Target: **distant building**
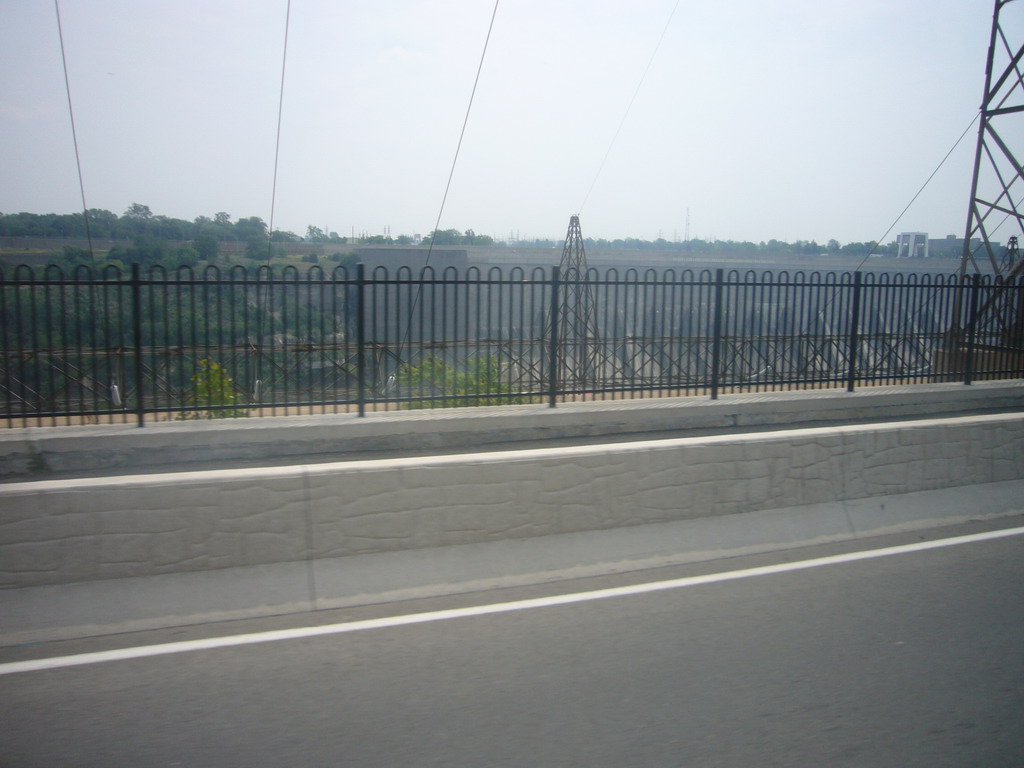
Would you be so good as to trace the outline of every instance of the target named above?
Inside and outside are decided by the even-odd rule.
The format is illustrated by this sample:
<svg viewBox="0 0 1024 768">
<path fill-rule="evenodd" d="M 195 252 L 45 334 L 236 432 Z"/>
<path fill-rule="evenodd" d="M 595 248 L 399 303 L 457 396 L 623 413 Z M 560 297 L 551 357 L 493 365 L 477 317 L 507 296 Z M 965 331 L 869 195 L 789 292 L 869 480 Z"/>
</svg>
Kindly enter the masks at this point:
<svg viewBox="0 0 1024 768">
<path fill-rule="evenodd" d="M 906 232 L 898 234 L 897 241 L 897 257 L 902 258 L 929 258 L 929 242 L 927 233 L 923 232 Z"/>
<path fill-rule="evenodd" d="M 899 235 L 896 242 L 898 247 L 897 254 L 899 258 L 947 258 L 958 259 L 962 258 L 964 239 L 951 234 L 939 239 L 929 239 L 926 232 L 906 232 Z M 970 245 L 971 253 L 977 253 L 982 247 L 982 241 L 978 238 L 971 238 Z M 992 246 L 997 252 L 1001 249 L 999 243 L 992 241 Z"/>
<path fill-rule="evenodd" d="M 951 234 L 941 239 L 932 239 L 928 240 L 928 251 L 930 256 L 934 258 L 954 258 L 958 259 L 962 257 L 964 240 Z M 982 244 L 980 238 L 972 238 L 970 242 L 970 249 L 972 253 L 976 252 L 980 249 Z M 998 244 L 993 242 L 993 247 L 998 248 Z"/>
</svg>

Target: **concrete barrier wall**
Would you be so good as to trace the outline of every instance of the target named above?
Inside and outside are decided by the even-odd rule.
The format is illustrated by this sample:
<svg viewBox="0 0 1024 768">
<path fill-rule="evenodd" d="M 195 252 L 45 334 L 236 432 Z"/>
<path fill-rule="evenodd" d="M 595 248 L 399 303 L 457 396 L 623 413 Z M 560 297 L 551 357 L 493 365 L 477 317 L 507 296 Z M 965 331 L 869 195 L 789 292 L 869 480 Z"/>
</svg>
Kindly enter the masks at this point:
<svg viewBox="0 0 1024 768">
<path fill-rule="evenodd" d="M 692 519 L 1013 480 L 1024 478 L 1024 414 L 997 415 L 585 446 L 296 466 L 14 483 L 0 486 L 0 587 L 18 587 L 311 560 Z"/>
<path fill-rule="evenodd" d="M 48 473 L 107 472 L 153 468 L 206 469 L 232 461 L 288 462 L 334 460 L 373 453 L 410 451 L 473 452 L 487 446 L 554 441 L 663 437 L 715 433 L 857 424 L 1024 411 L 1024 380 L 953 384 L 941 384 L 863 388 L 854 393 L 837 390 L 734 394 L 715 400 L 702 397 L 662 398 L 566 403 L 552 409 L 543 404 L 380 412 L 369 412 L 364 419 L 351 414 L 159 422 L 138 430 L 133 424 L 0 429 L 0 479 L 43 479 Z"/>
</svg>

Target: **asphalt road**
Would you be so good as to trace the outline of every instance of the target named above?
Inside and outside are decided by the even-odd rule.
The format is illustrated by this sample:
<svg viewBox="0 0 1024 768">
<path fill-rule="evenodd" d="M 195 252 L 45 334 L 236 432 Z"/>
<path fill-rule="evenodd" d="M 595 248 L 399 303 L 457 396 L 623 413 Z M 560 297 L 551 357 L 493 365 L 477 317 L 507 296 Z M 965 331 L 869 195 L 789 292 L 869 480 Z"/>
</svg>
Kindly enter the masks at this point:
<svg viewBox="0 0 1024 768">
<path fill-rule="evenodd" d="M 0 675 L 0 766 L 216 766 L 220 767 L 403 766 L 643 767 L 650 766 L 927 766 L 1024 766 L 1024 535 L 878 558 L 583 602 L 240 646 Z M 719 572 L 1018 525 L 1015 520 L 530 588 L 332 612 L 0 650 L 0 663 L 195 638 L 384 617 Z"/>
</svg>

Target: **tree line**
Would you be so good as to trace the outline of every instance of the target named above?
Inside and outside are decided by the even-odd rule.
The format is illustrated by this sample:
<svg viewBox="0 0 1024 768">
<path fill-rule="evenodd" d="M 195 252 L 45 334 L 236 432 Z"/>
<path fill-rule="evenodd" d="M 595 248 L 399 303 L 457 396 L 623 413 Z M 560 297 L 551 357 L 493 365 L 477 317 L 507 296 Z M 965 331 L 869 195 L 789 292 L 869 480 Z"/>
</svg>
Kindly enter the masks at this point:
<svg viewBox="0 0 1024 768">
<path fill-rule="evenodd" d="M 275 243 L 395 244 L 400 245 L 427 244 L 433 239 L 435 245 L 493 245 L 495 241 L 488 235 L 477 235 L 471 228 L 463 232 L 456 229 L 438 230 L 417 241 L 411 235 L 366 235 L 350 238 L 314 225 L 308 225 L 304 237 L 290 231 L 276 229 L 271 233 L 266 222 L 258 216 L 244 217 L 234 221 L 229 213 L 219 211 L 212 216 L 199 216 L 190 221 L 153 213 L 149 206 L 133 203 L 121 216 L 105 209 L 89 208 L 87 217 L 81 213 L 64 214 L 0 213 L 0 236 L 18 237 L 132 240 L 142 237 L 154 238 L 160 240 L 199 243 L 208 242 L 248 242 L 257 240 L 263 248 L 268 241 Z"/>
<path fill-rule="evenodd" d="M 88 217 L 80 213 L 66 214 L 0 213 L 0 235 L 11 237 L 70 238 L 87 238 L 131 241 L 144 250 L 152 250 L 155 244 L 177 241 L 190 243 L 200 259 L 213 260 L 222 242 L 244 242 L 249 250 L 267 255 L 267 243 L 304 242 L 302 238 L 289 231 L 275 230 L 272 234 L 262 218 L 254 216 L 233 220 L 227 212 L 218 212 L 211 216 L 198 216 L 192 222 L 153 213 L 148 206 L 134 202 L 121 216 L 105 209 L 88 209 Z M 315 242 L 346 242 L 335 233 L 324 235 L 318 228 L 310 227 L 318 236 Z"/>
<path fill-rule="evenodd" d="M 132 246 L 118 246 L 108 257 L 124 262 L 193 264 L 200 260 L 211 262 L 216 259 L 222 242 L 244 243 L 246 256 L 257 259 L 280 254 L 289 243 L 358 244 L 412 246 L 498 246 L 506 244 L 470 229 L 463 231 L 452 228 L 430 232 L 419 241 L 409 235 L 366 235 L 350 238 L 311 224 L 302 236 L 290 231 L 278 230 L 271 232 L 263 218 L 252 216 L 233 220 L 230 214 L 222 212 L 188 221 L 153 213 L 149 206 L 133 203 L 121 216 L 104 209 L 89 209 L 87 218 L 81 213 L 64 214 L 0 213 L 0 237 L 91 238 L 130 241 Z M 814 240 L 797 240 L 791 243 L 774 239 L 760 242 L 692 239 L 680 242 L 659 238 L 653 241 L 636 238 L 605 239 L 584 238 L 587 250 L 668 251 L 713 256 L 752 257 L 757 255 L 803 257 L 836 254 L 848 256 L 897 255 L 896 241 L 884 245 L 871 241 L 841 244 L 833 238 L 823 245 Z M 563 240 L 534 239 L 512 243 L 529 247 L 561 247 Z M 166 245 L 170 240 L 189 244 L 174 251 Z"/>
</svg>

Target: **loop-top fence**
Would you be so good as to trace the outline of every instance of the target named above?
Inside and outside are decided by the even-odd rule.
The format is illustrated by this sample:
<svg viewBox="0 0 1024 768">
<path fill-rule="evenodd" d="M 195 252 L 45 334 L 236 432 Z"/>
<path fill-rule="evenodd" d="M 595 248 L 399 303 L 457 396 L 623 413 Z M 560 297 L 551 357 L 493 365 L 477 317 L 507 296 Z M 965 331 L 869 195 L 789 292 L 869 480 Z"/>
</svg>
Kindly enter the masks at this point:
<svg viewBox="0 0 1024 768">
<path fill-rule="evenodd" d="M 396 270 L 336 267 L 332 271 L 258 268 L 142 269 L 135 264 L 128 270 L 21 266 L 0 274 L 0 415 L 8 426 L 21 426 L 322 413 L 461 406 L 702 395 L 714 398 L 724 393 L 961 381 L 1024 377 L 1024 279 L 899 274 L 611 269 L 563 273 L 557 267 Z"/>
</svg>

